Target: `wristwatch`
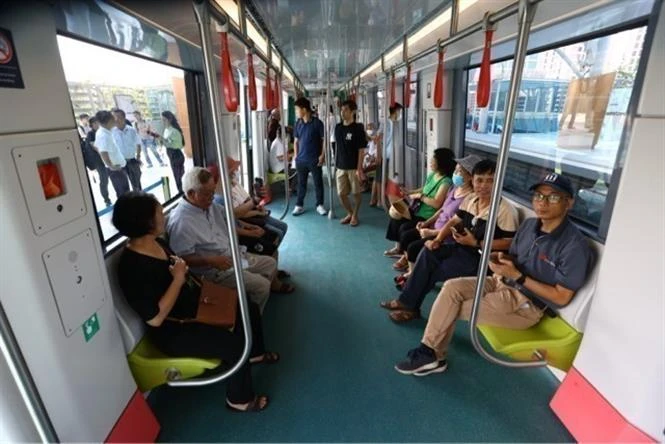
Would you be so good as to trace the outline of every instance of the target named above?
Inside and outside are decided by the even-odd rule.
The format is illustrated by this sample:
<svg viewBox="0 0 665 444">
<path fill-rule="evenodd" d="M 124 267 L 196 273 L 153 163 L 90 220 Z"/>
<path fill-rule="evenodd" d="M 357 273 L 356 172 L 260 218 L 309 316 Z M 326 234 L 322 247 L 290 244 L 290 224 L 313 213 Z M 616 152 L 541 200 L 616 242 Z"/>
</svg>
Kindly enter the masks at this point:
<svg viewBox="0 0 665 444">
<path fill-rule="evenodd" d="M 527 276 L 526 275 L 522 273 L 519 278 L 515 279 L 514 282 L 520 285 L 524 285 L 525 281 Z"/>
</svg>

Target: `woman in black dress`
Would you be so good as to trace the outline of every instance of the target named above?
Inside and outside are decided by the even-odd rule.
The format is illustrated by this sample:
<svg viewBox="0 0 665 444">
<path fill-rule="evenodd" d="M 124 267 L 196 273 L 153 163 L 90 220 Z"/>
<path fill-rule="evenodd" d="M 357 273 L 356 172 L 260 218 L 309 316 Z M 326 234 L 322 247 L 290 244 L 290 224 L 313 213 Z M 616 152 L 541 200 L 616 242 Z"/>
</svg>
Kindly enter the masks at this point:
<svg viewBox="0 0 665 444">
<path fill-rule="evenodd" d="M 162 206 L 153 195 L 142 192 L 130 192 L 120 197 L 114 206 L 113 223 L 120 233 L 130 238 L 121 256 L 118 269 L 120 286 L 129 304 L 147 324 L 147 333 L 152 343 L 165 354 L 176 357 L 220 358 L 227 369 L 240 359 L 244 345 L 244 336 L 241 319 L 237 318 L 234 333 L 219 327 L 194 322 L 181 324 L 177 319 L 193 319 L 196 315 L 201 288 L 187 279 L 188 267 L 182 259 L 174 255 L 166 242 L 158 237 L 164 232 L 164 219 Z M 250 360 L 236 373 L 228 379 L 226 403 L 229 408 L 238 411 L 261 411 L 268 405 L 268 396 L 256 395 L 253 390 L 250 364 L 275 363 L 280 359 L 277 353 L 265 351 L 264 347 L 262 326 L 258 305 L 249 302 L 253 339 L 253 345 Z"/>
</svg>

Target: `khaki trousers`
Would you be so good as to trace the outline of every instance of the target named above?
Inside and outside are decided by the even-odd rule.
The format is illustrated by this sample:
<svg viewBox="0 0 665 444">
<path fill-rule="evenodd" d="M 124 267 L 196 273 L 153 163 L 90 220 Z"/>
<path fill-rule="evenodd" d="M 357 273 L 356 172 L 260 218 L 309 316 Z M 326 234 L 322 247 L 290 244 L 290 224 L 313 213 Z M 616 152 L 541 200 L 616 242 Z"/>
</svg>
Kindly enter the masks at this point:
<svg viewBox="0 0 665 444">
<path fill-rule="evenodd" d="M 262 314 L 270 294 L 271 283 L 275 276 L 277 271 L 277 262 L 274 258 L 267 256 L 263 256 L 247 253 L 246 258 L 250 266 L 243 270 L 243 277 L 247 294 L 249 300 L 257 304 Z M 236 288 L 235 274 L 231 271 L 217 271 L 213 274 L 205 276 L 220 285 L 230 288 Z"/>
<path fill-rule="evenodd" d="M 439 293 L 431 311 L 423 337 L 422 343 L 433 349 L 439 360 L 445 359 L 452 336 L 456 320 L 466 320 L 470 318 L 477 278 L 473 277 L 467 277 L 448 280 Z M 480 302 L 478 324 L 482 324 L 512 329 L 526 329 L 538 323 L 544 312 L 532 305 L 529 299 L 517 290 L 504 284 L 497 275 L 486 279 L 484 288 L 485 293 Z"/>
</svg>

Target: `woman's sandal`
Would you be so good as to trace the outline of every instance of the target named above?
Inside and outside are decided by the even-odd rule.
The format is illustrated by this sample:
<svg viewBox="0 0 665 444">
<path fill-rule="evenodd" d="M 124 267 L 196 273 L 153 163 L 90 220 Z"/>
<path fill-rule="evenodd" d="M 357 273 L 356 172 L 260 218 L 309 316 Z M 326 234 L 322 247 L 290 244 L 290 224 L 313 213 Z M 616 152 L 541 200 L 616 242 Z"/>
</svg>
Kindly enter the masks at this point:
<svg viewBox="0 0 665 444">
<path fill-rule="evenodd" d="M 244 407 L 240 407 L 233 405 L 227 399 L 225 403 L 227 408 L 235 412 L 258 412 L 264 410 L 269 404 L 269 398 L 264 395 L 257 395 L 253 400 L 248 403 Z"/>
<path fill-rule="evenodd" d="M 389 250 L 384 251 L 384 256 L 389 257 L 398 257 L 402 256 L 402 252 L 397 248 L 396 247 Z"/>
<path fill-rule="evenodd" d="M 272 293 L 279 294 L 289 294 L 295 291 L 295 287 L 291 284 L 282 282 L 280 286 L 277 290 L 272 290 Z"/>
<path fill-rule="evenodd" d="M 393 264 L 393 269 L 397 271 L 403 271 L 408 270 L 408 261 L 404 261 L 403 255 L 400 259 Z"/>
<path fill-rule="evenodd" d="M 352 216 L 348 215 L 346 216 L 340 220 L 340 224 L 345 225 L 350 223 L 352 219 Z"/>
<path fill-rule="evenodd" d="M 253 357 L 249 359 L 250 364 L 274 364 L 280 361 L 280 355 L 276 352 L 266 352 L 259 356 Z"/>
<path fill-rule="evenodd" d="M 394 282 L 397 284 L 401 283 L 407 280 L 409 276 L 408 277 L 408 273 L 403 273 L 394 277 Z"/>
<path fill-rule="evenodd" d="M 389 312 L 389 316 L 392 321 L 396 323 L 403 323 L 411 321 L 420 318 L 420 311 L 407 310 L 401 309 L 403 310 L 397 310 Z"/>
<path fill-rule="evenodd" d="M 404 310 L 407 308 L 398 300 L 400 299 L 395 299 L 391 300 L 385 301 L 380 302 L 380 306 L 383 308 L 390 310 Z"/>
<path fill-rule="evenodd" d="M 291 276 L 291 274 L 284 270 L 278 270 L 277 275 L 277 277 L 281 279 L 290 278 Z"/>
</svg>

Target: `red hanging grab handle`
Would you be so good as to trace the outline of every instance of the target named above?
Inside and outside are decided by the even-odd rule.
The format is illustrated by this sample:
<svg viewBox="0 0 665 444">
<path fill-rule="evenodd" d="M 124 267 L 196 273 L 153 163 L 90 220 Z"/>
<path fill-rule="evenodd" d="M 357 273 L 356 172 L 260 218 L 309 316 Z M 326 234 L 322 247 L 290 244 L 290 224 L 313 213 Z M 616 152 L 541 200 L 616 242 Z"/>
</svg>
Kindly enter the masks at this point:
<svg viewBox="0 0 665 444">
<path fill-rule="evenodd" d="M 479 108 L 483 108 L 488 106 L 489 102 L 491 86 L 491 48 L 494 29 L 486 29 L 485 34 L 485 39 L 477 89 L 476 98 L 476 103 Z"/>
<path fill-rule="evenodd" d="M 227 32 L 220 32 L 221 46 L 221 57 L 222 79 L 225 102 L 227 111 L 232 112 L 236 112 L 238 108 L 238 91 L 233 76 L 230 58 L 230 53 L 228 43 L 228 37 Z"/>
<path fill-rule="evenodd" d="M 272 91 L 273 93 L 273 108 L 279 108 L 280 104 L 280 93 L 281 95 L 280 87 L 280 83 L 279 76 L 276 71 L 274 79 L 274 86 Z"/>
<path fill-rule="evenodd" d="M 396 103 L 396 99 L 395 97 L 396 93 L 395 74 L 393 70 L 391 74 L 390 95 L 390 107 L 394 107 Z"/>
<path fill-rule="evenodd" d="M 411 100 L 411 64 L 407 64 L 407 71 L 404 83 L 403 97 L 404 107 L 409 109 Z"/>
<path fill-rule="evenodd" d="M 252 53 L 251 51 L 247 53 L 248 75 L 248 86 L 249 104 L 251 110 L 257 110 L 257 95 L 255 74 L 254 70 Z"/>
<path fill-rule="evenodd" d="M 436 108 L 441 108 L 443 104 L 444 94 L 443 90 L 444 90 L 443 80 L 444 78 L 444 58 L 445 50 L 440 48 L 438 52 L 438 61 L 435 82 L 434 90 L 433 103 Z"/>
<path fill-rule="evenodd" d="M 266 85 L 265 106 L 266 110 L 271 110 L 273 107 L 273 102 L 272 104 L 273 98 L 272 87 L 270 73 L 270 69 L 271 68 L 267 67 L 266 72 Z"/>
</svg>

